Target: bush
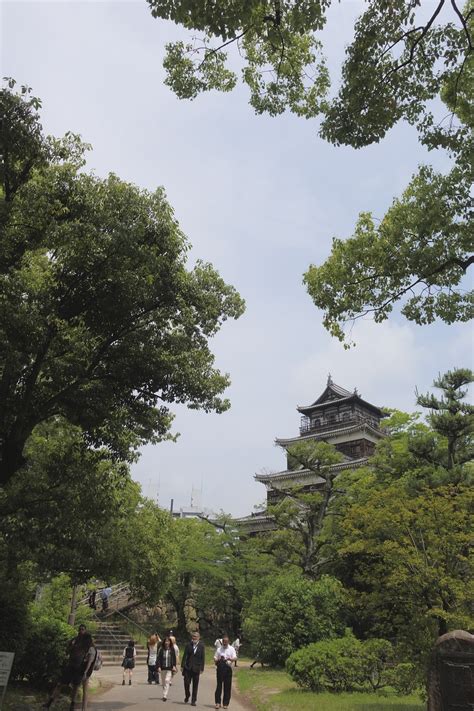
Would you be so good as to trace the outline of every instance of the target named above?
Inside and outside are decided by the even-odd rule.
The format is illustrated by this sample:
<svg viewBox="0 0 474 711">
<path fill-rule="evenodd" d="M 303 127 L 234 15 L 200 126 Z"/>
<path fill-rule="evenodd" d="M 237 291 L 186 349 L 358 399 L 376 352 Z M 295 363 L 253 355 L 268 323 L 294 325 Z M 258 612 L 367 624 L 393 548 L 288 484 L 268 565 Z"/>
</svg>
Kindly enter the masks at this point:
<svg viewBox="0 0 474 711">
<path fill-rule="evenodd" d="M 422 685 L 423 681 L 420 679 L 419 670 L 415 664 L 407 662 L 403 663 L 400 663 L 385 672 L 385 680 L 386 684 L 392 686 L 399 695 L 407 695 L 413 692 Z"/>
<path fill-rule="evenodd" d="M 2 581 L 0 588 L 0 649 L 11 652 L 15 652 L 16 658 L 22 652 L 29 624 L 29 609 L 30 591 L 26 582 L 20 572 L 15 573 L 0 564 L 0 577 Z"/>
<path fill-rule="evenodd" d="M 346 632 L 345 637 L 317 642 L 295 652 L 289 657 L 286 663 L 286 669 L 293 680 L 300 686 L 317 692 L 326 691 L 334 691 L 338 692 L 351 690 L 358 684 L 363 676 L 362 653 L 362 643 L 354 637 L 352 633 Z"/>
<path fill-rule="evenodd" d="M 322 639 L 336 636 L 343 632 L 342 612 L 345 600 L 343 588 L 340 582 L 329 576 L 324 576 L 317 582 L 293 575 L 288 575 L 277 578 L 261 592 L 255 594 L 248 611 L 244 616 L 244 633 L 246 638 L 252 641 L 252 646 L 261 661 L 276 665 L 283 665 L 292 651 L 308 644 Z"/>
<path fill-rule="evenodd" d="M 57 679 L 62 665 L 66 657 L 66 651 L 69 640 L 75 636 L 75 629 L 61 621 L 42 618 L 32 620 L 28 629 L 23 652 L 16 666 L 16 677 L 25 678 L 34 686 L 40 687 L 45 686 Z"/>
<path fill-rule="evenodd" d="M 387 684 L 386 679 L 387 666 L 393 658 L 393 648 L 389 641 L 382 639 L 369 639 L 362 642 L 360 651 L 361 657 L 361 683 L 367 682 L 374 691 Z"/>
<path fill-rule="evenodd" d="M 393 650 L 390 642 L 382 639 L 371 639 L 361 642 L 348 629 L 343 638 L 322 641 L 312 644 L 292 654 L 287 661 L 286 667 L 289 674 L 299 686 L 316 691 L 346 691 L 369 686 L 374 691 L 388 684 L 395 686 L 388 674 L 395 670 L 387 668 L 393 657 Z M 398 665 L 398 668 L 413 665 Z"/>
</svg>

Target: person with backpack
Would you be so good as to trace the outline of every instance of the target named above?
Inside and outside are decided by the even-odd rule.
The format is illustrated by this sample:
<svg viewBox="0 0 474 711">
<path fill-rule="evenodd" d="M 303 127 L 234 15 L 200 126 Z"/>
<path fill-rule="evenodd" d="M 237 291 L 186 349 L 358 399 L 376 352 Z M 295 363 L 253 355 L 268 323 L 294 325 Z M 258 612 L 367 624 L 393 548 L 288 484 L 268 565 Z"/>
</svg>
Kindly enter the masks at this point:
<svg viewBox="0 0 474 711">
<path fill-rule="evenodd" d="M 130 640 L 125 648 L 123 652 L 123 659 L 122 663 L 123 671 L 123 676 L 122 685 L 125 685 L 125 680 L 127 670 L 129 674 L 129 685 L 132 685 L 132 676 L 135 665 L 136 652 L 134 640 Z"/>
<path fill-rule="evenodd" d="M 100 656 L 100 666 L 101 664 L 101 658 L 99 653 L 90 634 L 86 633 L 83 640 L 84 648 L 87 650 L 84 656 L 83 665 L 82 690 L 82 711 L 87 711 L 88 699 L 88 683 L 93 671 L 100 667 L 98 664 Z M 72 701 L 71 708 L 74 708 L 74 704 Z"/>
<path fill-rule="evenodd" d="M 162 645 L 158 653 L 157 662 L 157 667 L 158 671 L 161 676 L 161 681 L 163 689 L 163 701 L 166 702 L 173 673 L 177 671 L 177 662 L 175 650 L 170 637 L 168 635 L 164 640 Z"/>
<path fill-rule="evenodd" d="M 75 708 L 75 700 L 80 685 L 83 684 L 83 696 L 82 709 L 85 711 L 87 707 L 87 686 L 94 667 L 97 651 L 93 642 L 92 637 L 86 630 L 85 625 L 80 625 L 78 635 L 68 643 L 67 654 L 67 659 L 61 671 L 61 675 L 59 680 L 42 708 L 49 709 L 58 698 L 60 693 L 61 687 L 67 685 L 71 686 L 71 696 L 70 711 Z"/>
</svg>

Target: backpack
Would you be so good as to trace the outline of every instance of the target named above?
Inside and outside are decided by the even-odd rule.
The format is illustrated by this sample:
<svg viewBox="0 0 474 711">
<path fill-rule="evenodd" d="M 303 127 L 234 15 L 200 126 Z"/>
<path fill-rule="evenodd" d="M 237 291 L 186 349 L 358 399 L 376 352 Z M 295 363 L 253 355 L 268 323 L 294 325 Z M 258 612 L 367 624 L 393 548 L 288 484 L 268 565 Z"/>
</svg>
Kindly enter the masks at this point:
<svg viewBox="0 0 474 711">
<path fill-rule="evenodd" d="M 95 671 L 99 671 L 102 667 L 103 663 L 103 659 L 100 650 L 96 649 L 96 654 L 94 662 L 93 669 Z"/>
<path fill-rule="evenodd" d="M 128 646 L 127 647 L 125 653 L 126 658 L 132 659 L 134 656 L 134 647 Z"/>
</svg>

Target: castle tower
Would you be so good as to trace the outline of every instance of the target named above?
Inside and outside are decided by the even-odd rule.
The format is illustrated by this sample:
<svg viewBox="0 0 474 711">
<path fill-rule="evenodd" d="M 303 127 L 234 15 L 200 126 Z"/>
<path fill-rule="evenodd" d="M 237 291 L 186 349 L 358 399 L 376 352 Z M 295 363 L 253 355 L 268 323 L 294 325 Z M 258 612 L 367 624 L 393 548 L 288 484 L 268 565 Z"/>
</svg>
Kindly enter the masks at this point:
<svg viewBox="0 0 474 711">
<path fill-rule="evenodd" d="M 331 468 L 341 471 L 364 466 L 374 451 L 376 443 L 385 435 L 379 424 L 385 415 L 381 409 L 363 399 L 356 389 L 350 391 L 334 383 L 329 374 L 325 390 L 312 404 L 296 407 L 301 416 L 299 435 L 287 438 L 276 438 L 275 443 L 285 449 L 301 441 L 323 441 L 331 444 L 345 457 L 342 461 Z M 267 474 L 256 474 L 255 479 L 265 485 L 267 490 L 267 504 L 273 504 L 281 498 L 285 490 L 297 486 L 309 491 L 316 491 L 323 482 L 315 472 L 294 465 L 291 461 L 291 457 L 287 456 L 287 468 L 279 472 Z M 242 531 L 249 534 L 273 528 L 271 516 L 264 512 L 237 519 Z"/>
</svg>

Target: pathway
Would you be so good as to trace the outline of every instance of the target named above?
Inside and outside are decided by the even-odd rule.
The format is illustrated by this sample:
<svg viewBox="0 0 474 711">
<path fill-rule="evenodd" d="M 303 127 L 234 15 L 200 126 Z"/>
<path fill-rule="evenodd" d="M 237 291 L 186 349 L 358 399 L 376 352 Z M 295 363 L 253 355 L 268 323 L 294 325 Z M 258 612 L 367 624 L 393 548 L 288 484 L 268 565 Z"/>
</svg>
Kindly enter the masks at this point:
<svg viewBox="0 0 474 711">
<path fill-rule="evenodd" d="M 184 694 L 182 677 L 179 672 L 175 677 L 169 693 L 167 703 L 162 702 L 161 686 L 147 684 L 147 667 L 142 665 L 135 668 L 132 686 L 121 686 L 122 672 L 121 666 L 116 666 L 104 667 L 96 675 L 105 681 L 113 684 L 112 688 L 89 703 L 89 711 L 157 711 L 162 708 L 171 711 L 180 709 L 180 711 L 187 709 L 191 711 L 194 707 L 184 703 Z M 201 675 L 197 705 L 196 709 L 214 709 L 215 671 L 213 667 L 207 666 L 205 672 Z M 245 706 L 233 696 L 228 711 L 248 711 L 248 706 Z M 236 686 L 234 674 L 233 694 Z"/>
</svg>

